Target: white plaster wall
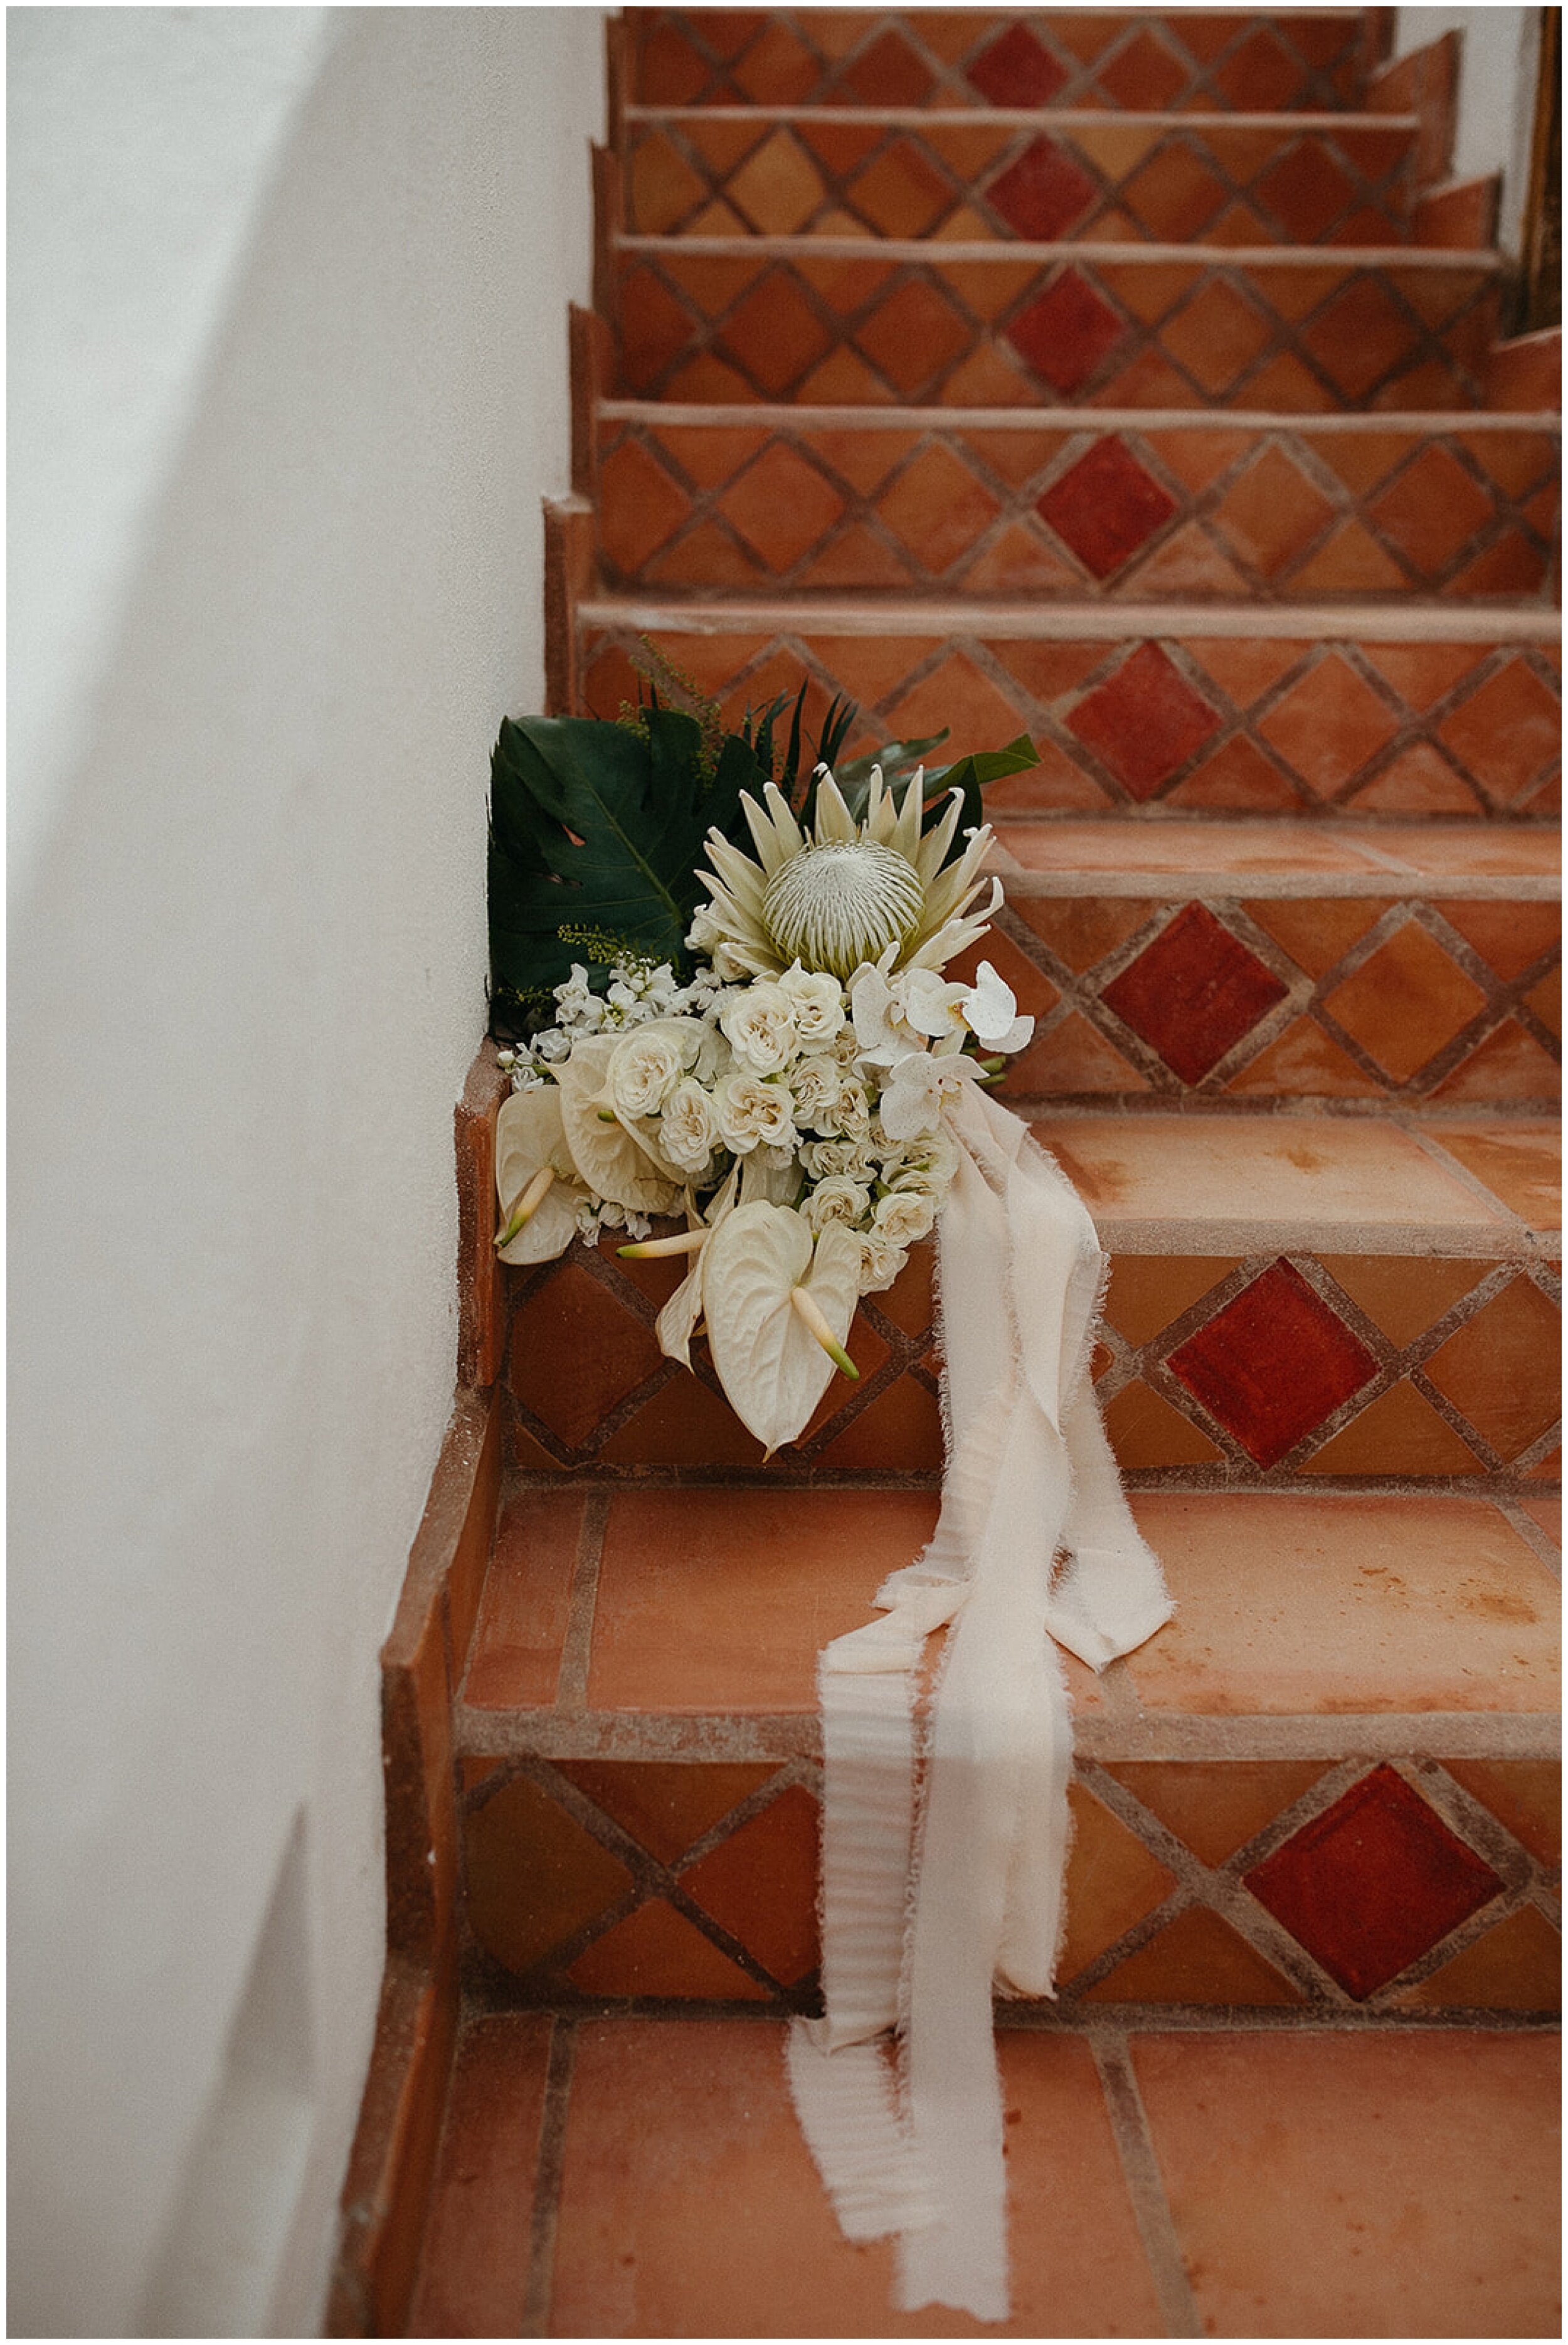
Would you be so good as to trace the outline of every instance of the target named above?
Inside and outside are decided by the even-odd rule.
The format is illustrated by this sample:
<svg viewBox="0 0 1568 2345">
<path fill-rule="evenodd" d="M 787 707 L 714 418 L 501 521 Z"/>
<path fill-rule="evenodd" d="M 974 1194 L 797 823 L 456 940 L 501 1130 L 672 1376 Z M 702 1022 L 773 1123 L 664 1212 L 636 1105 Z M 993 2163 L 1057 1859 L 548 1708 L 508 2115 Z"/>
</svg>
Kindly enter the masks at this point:
<svg viewBox="0 0 1568 2345">
<path fill-rule="evenodd" d="M 1394 54 L 1402 56 L 1457 29 L 1463 37 L 1453 177 L 1461 180 L 1501 171 L 1504 178 L 1499 225 L 1499 245 L 1516 256 L 1521 248 L 1523 208 L 1528 183 L 1539 34 L 1538 13 L 1534 8 L 1483 5 L 1462 7 L 1400 8 L 1396 12 Z"/>
<path fill-rule="evenodd" d="M 483 1025 L 484 784 L 496 718 L 542 701 L 540 497 L 567 486 L 566 305 L 589 288 L 588 138 L 602 134 L 602 13 L 596 9 L 14 10 L 11 15 L 14 722 L 11 767 L 21 829 L 12 906 L 11 2334 L 133 2335 L 181 2200 L 287 1847 L 301 1851 L 306 2139 L 265 2293 L 271 2333 L 313 2330 L 372 2031 L 383 1943 L 377 1659 L 451 1401 L 454 1348 L 452 1108 Z M 276 1976 L 247 2000 L 249 2040 L 266 2043 Z"/>
</svg>

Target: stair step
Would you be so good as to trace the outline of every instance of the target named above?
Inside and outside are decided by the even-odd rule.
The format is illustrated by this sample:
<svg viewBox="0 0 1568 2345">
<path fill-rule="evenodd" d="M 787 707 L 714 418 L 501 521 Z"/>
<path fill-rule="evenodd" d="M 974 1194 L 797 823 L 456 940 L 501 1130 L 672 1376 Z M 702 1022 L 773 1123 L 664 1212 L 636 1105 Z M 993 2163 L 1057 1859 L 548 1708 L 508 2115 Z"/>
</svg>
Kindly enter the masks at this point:
<svg viewBox="0 0 1568 2345">
<path fill-rule="evenodd" d="M 1027 730 L 1041 750 L 1041 764 L 987 794 L 993 812 L 1267 815 L 1345 813 L 1382 818 L 1554 817 L 1561 726 L 1555 616 L 1544 611 L 1491 612 L 1409 602 L 1376 607 L 1278 605 L 1263 616 L 1250 608 L 1054 604 L 1040 601 L 735 597 L 687 603 L 602 594 L 577 609 L 578 707 L 609 716 L 638 693 L 630 656 L 647 633 L 738 721 L 747 709 L 809 680 L 806 723 L 818 728 L 836 694 L 861 711 L 847 754 L 952 728 L 948 755 L 999 745 Z"/>
<path fill-rule="evenodd" d="M 1322 2012 L 1553 2003 L 1552 1934 L 1537 1902 L 1552 1895 L 1556 1595 L 1545 1507 L 1474 1499 L 1224 1494 L 1141 1496 L 1135 1512 L 1165 1564 L 1179 1610 L 1154 1640 L 1099 1677 L 1065 1659 L 1075 1718 L 1074 1836 L 1058 2015 L 1106 2004 L 1235 2004 Z M 916 1555 L 936 1519 L 935 1491 L 857 1487 L 793 1492 L 786 1510 L 768 1487 L 632 1487 L 516 1486 L 506 1499 L 455 1721 L 473 1989 L 568 2000 L 650 1997 L 800 2005 L 814 1993 L 820 1735 L 814 1675 L 820 1644 L 866 1619 L 880 1579 Z"/>
<path fill-rule="evenodd" d="M 994 14 L 978 10 L 918 10 L 904 15 L 814 9 L 794 12 L 640 9 L 633 13 L 628 96 L 647 106 L 810 106 L 823 103 L 1029 108 L 1050 105 L 1144 111 L 1335 109 L 1360 102 L 1374 54 L 1365 12 L 1304 11 L 1298 14 L 1050 12 Z"/>
<path fill-rule="evenodd" d="M 1526 1494 L 1557 1474 L 1556 1122 L 1477 1111 L 1437 1119 L 1290 1112 L 1248 1114 L 1071 1112 L 1056 1101 L 1029 1118 L 1084 1197 L 1114 1264 L 1096 1372 L 1112 1443 L 1132 1484 L 1197 1489 L 1429 1484 Z M 725 1403 L 700 1345 L 695 1377 L 661 1355 L 652 1323 L 683 1268 L 667 1261 L 621 1263 L 611 1239 L 528 1272 L 507 1272 L 514 1298 L 508 1375 L 513 1464 L 550 1477 L 590 1468 L 624 1478 L 661 1467 L 702 1477 L 762 1467 L 762 1450 Z M 861 1380 L 834 1379 L 806 1432 L 766 1467 L 767 1483 L 798 1485 L 867 1473 L 933 1477 L 942 1460 L 929 1247 L 918 1247 L 891 1292 L 862 1298 L 849 1344 Z"/>
<path fill-rule="evenodd" d="M 932 243 L 832 237 L 722 239 L 621 238 L 616 300 L 621 389 L 634 395 L 712 402 L 911 403 L 1013 406 L 1060 398 L 1121 407 L 1243 406 L 1271 411 L 1484 407 L 1487 360 L 1497 332 L 1499 257 L 1440 250 L 1266 248 L 1253 251 L 1189 245 Z"/>
<path fill-rule="evenodd" d="M 1410 239 L 1417 126 L 1414 117 L 1280 114 L 1118 113 L 894 108 L 840 107 L 629 109 L 626 122 L 626 225 L 636 235 L 836 233 L 952 239 L 983 237 L 1265 245 L 1389 245 Z"/>
<path fill-rule="evenodd" d="M 1033 1041 L 1007 1069 L 1002 1097 L 1139 1105 L 1260 1103 L 1308 1097 L 1350 1110 L 1394 1102 L 1472 1110 L 1505 1102 L 1549 1115 L 1560 1090 L 1560 905 L 1551 836 L 1507 831 L 1475 860 L 1497 866 L 1483 877 L 1455 858 L 1452 832 L 1441 833 L 1434 855 L 1422 827 L 1363 829 L 1216 822 L 1137 830 L 1112 820 L 1064 825 L 1003 824 L 994 862 L 1009 900 L 970 960 L 991 959 L 1036 1024 Z"/>
<path fill-rule="evenodd" d="M 1271 601 L 1424 594 L 1495 601 L 1549 598 L 1558 513 L 1558 418 L 1338 415 L 1314 425 L 1276 417 L 1170 411 L 748 409 L 609 402 L 599 410 L 596 500 L 601 573 L 609 587 L 671 592 L 904 592 L 1082 601 L 1095 596 Z"/>
<path fill-rule="evenodd" d="M 1556 2044 L 1545 2034 L 1457 2027 L 1297 2034 L 1240 2014 L 1189 2034 L 1003 2026 L 998 2040 L 1007 2127 L 1014 2313 L 983 2333 L 1024 2338 L 1250 2334 L 1264 2306 L 1277 2332 L 1304 2337 L 1555 2333 L 1553 2243 L 1558 2184 Z M 894 2257 L 888 2242 L 850 2245 L 840 2236 L 799 2134 L 785 2086 L 783 2027 L 766 2015 L 708 2019 L 474 2013 L 460 2041 L 412 2336 L 948 2336 L 968 2319 L 939 2308 L 907 2315 L 892 2310 Z"/>
</svg>

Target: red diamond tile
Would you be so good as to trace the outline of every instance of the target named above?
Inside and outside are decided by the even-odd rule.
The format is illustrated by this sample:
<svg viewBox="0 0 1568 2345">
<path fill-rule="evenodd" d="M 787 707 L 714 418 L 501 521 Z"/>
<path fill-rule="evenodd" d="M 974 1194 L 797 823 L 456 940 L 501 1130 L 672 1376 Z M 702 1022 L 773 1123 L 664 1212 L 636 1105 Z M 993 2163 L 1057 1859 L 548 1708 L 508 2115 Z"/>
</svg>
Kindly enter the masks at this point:
<svg viewBox="0 0 1568 2345">
<path fill-rule="evenodd" d="M 1362 2000 L 1410 1965 L 1496 1893 L 1502 1884 L 1489 1865 L 1461 1842 L 1390 1766 L 1379 1765 L 1337 1802 L 1245 1876 L 1247 1888 L 1349 1993 Z"/>
<path fill-rule="evenodd" d="M 1168 1357 L 1167 1365 L 1262 1467 L 1270 1467 L 1374 1376 L 1376 1360 L 1288 1262 L 1280 1258 Z"/>
<path fill-rule="evenodd" d="M 1022 238 L 1042 241 L 1055 240 L 1082 216 L 1096 194 L 1095 183 L 1060 147 L 1041 137 L 986 190 L 986 200 Z"/>
<path fill-rule="evenodd" d="M 1039 375 L 1064 394 L 1072 394 L 1096 372 L 1126 331 L 1124 322 L 1075 269 L 1064 269 L 1044 293 L 1021 312 L 1007 330 L 1007 338 Z"/>
<path fill-rule="evenodd" d="M 1045 106 L 1068 77 L 1061 66 L 1050 56 L 1026 26 L 1016 24 L 988 47 L 966 70 L 970 84 L 997 107 L 1031 107 Z"/>
<path fill-rule="evenodd" d="M 1104 990 L 1102 998 L 1186 1082 L 1198 1082 L 1288 992 L 1277 977 L 1202 905 L 1188 904 L 1142 954 Z"/>
<path fill-rule="evenodd" d="M 1135 798 L 1145 801 L 1219 727 L 1220 717 L 1191 687 L 1157 645 L 1142 644 L 1108 681 L 1079 703 L 1067 720 L 1070 729 L 1105 764 Z"/>
<path fill-rule="evenodd" d="M 1096 442 L 1040 500 L 1037 509 L 1054 530 L 1097 577 L 1105 577 L 1128 559 L 1176 510 L 1175 501 L 1142 467 L 1119 439 L 1113 437 Z"/>
</svg>

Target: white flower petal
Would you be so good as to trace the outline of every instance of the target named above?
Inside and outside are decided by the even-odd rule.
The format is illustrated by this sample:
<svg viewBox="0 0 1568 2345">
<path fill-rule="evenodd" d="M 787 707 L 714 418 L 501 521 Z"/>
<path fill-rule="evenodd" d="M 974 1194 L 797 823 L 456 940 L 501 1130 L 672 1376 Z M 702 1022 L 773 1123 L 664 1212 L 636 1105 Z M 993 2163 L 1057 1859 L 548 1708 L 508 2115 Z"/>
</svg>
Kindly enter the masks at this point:
<svg viewBox="0 0 1568 2345">
<path fill-rule="evenodd" d="M 825 1232 L 814 1254 L 809 1231 L 799 1213 L 758 1202 L 739 1207 L 728 1215 L 705 1248 L 703 1291 L 709 1341 L 717 1372 L 737 1414 L 770 1454 L 802 1432 L 835 1368 L 800 1318 L 789 1299 L 796 1284 L 807 1284 L 840 1344 L 846 1342 L 859 1292 L 860 1246 L 842 1230 Z"/>
<path fill-rule="evenodd" d="M 606 1086 L 609 1061 L 623 1039 L 614 1032 L 581 1040 L 557 1072 L 563 1122 L 567 1144 L 583 1182 L 596 1195 L 638 1213 L 658 1216 L 675 1212 L 679 1203 L 680 1184 L 666 1177 L 638 1133 L 621 1120 L 603 1121 L 600 1109 L 614 1109 Z"/>
<path fill-rule="evenodd" d="M 497 1256 L 504 1263 L 519 1266 L 558 1257 L 576 1233 L 575 1208 L 583 1192 L 564 1131 L 559 1091 L 553 1083 L 511 1094 L 501 1105 L 496 1123 L 495 1181 L 503 1229 L 530 1183 L 548 1164 L 557 1178 L 528 1221 Z"/>
</svg>

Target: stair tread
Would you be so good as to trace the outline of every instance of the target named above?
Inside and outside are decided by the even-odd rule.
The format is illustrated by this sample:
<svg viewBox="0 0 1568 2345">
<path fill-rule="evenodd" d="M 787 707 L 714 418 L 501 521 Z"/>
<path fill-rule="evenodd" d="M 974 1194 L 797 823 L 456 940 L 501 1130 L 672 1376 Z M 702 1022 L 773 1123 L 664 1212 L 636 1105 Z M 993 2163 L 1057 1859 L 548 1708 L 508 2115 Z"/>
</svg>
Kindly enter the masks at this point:
<svg viewBox="0 0 1568 2345">
<path fill-rule="evenodd" d="M 824 429 L 892 431 L 914 430 L 1083 431 L 1099 433 L 1119 429 L 1290 432 L 1317 436 L 1532 431 L 1561 434 L 1561 411 L 1472 410 L 1286 411 L 1263 410 L 1093 406 L 964 407 L 958 405 L 840 405 L 758 401 L 744 405 L 628 398 L 606 398 L 597 402 L 596 412 L 604 421 L 658 422 L 676 427 Z"/>
<path fill-rule="evenodd" d="M 1165 1565 L 1178 1612 L 1153 1639 L 1099 1677 L 1064 1655 L 1083 1758 L 1303 1758 L 1408 1751 L 1415 1715 L 1423 1750 L 1452 1755 L 1550 1755 L 1558 1733 L 1557 1591 L 1545 1506 L 1460 1495 L 1160 1491 L 1135 1496 L 1135 1515 Z M 792 1489 L 750 1485 L 513 1487 L 504 1505 L 454 1730 L 459 1753 L 745 1762 L 820 1751 L 815 1666 L 821 1644 L 867 1619 L 881 1579 L 920 1553 L 939 1503 L 933 1487 Z M 591 1602 L 591 1639 L 579 1627 Z"/>
<path fill-rule="evenodd" d="M 987 107 L 982 114 L 972 107 L 780 105 L 682 106 L 634 104 L 625 107 L 623 119 L 634 125 L 672 121 L 684 123 L 799 122 L 824 127 L 865 125 L 911 128 L 957 127 L 970 130 L 1013 127 L 1053 129 L 1126 127 L 1145 132 L 1276 129 L 1288 133 L 1318 132 L 1382 138 L 1390 132 L 1415 132 L 1421 120 L 1417 113 L 1358 114 L 1323 110 L 1293 112 L 1223 110 L 1146 111 L 1044 107 L 1037 109 Z"/>
<path fill-rule="evenodd" d="M 1265 2303 L 1280 2334 L 1552 2333 L 1557 2048 L 1547 2035 L 1479 2029 L 1287 2035 L 1228 2013 L 1201 2034 L 1163 2035 L 1152 2015 L 1124 2049 L 1080 2031 L 1002 2026 L 997 2046 L 1008 2121 L 1013 2315 L 984 2333 L 1017 2337 L 1245 2333 Z M 474 2013 L 460 2043 L 411 2335 L 923 2336 L 979 2329 L 944 2308 L 895 2312 L 891 2244 L 850 2245 L 839 2233 L 789 2106 L 782 2023 L 768 2015 L 682 2016 Z M 530 2288 L 529 2236 L 549 2241 Z"/>
<path fill-rule="evenodd" d="M 1505 266 L 1502 254 L 1486 248 L 1421 247 L 1409 244 L 1218 246 L 1202 243 L 1140 243 L 1089 239 L 1048 241 L 1001 237 L 959 240 L 801 233 L 787 235 L 644 234 L 622 230 L 613 239 L 616 250 L 696 258 L 754 258 L 773 255 L 829 259 L 925 262 L 936 267 L 1037 262 L 1043 267 L 1064 259 L 1115 269 L 1187 265 L 1222 271 L 1306 269 L 1340 272 L 1361 269 L 1497 276 Z"/>
</svg>

